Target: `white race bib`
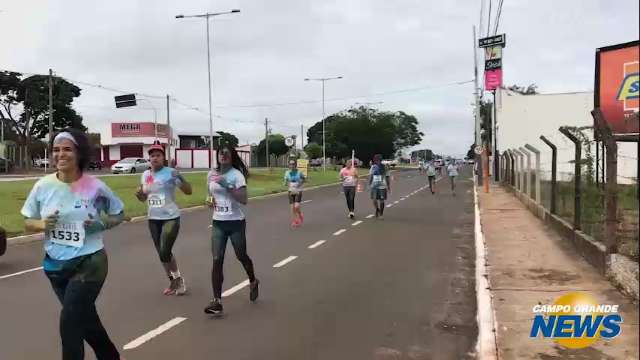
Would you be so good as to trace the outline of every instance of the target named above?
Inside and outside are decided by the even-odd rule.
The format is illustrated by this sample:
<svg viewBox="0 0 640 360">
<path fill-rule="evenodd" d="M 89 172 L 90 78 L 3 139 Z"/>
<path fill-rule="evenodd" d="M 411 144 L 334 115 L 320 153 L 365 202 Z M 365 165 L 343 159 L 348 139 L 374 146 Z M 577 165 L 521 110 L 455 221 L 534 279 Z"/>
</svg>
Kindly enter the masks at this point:
<svg viewBox="0 0 640 360">
<path fill-rule="evenodd" d="M 381 183 L 382 181 L 382 175 L 373 175 L 373 182 L 376 183 Z"/>
<path fill-rule="evenodd" d="M 149 207 L 158 208 L 163 207 L 165 204 L 165 194 L 152 194 L 148 196 L 148 201 Z"/>
<path fill-rule="evenodd" d="M 230 201 L 224 200 L 216 200 L 214 207 L 214 213 L 217 215 L 231 215 L 232 213 L 232 205 Z"/>
<path fill-rule="evenodd" d="M 55 228 L 49 231 L 49 237 L 50 241 L 57 244 L 75 247 L 79 248 L 84 245 L 85 234 L 85 230 L 83 222 L 70 222 L 68 223 L 57 223 Z"/>
</svg>

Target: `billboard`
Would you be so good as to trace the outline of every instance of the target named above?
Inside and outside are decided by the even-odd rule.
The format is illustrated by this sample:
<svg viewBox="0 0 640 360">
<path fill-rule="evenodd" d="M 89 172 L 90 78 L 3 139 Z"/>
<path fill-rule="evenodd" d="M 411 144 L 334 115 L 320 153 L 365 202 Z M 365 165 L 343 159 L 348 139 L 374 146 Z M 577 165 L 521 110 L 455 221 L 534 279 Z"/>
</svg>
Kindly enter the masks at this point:
<svg viewBox="0 0 640 360">
<path fill-rule="evenodd" d="M 636 41 L 627 43 L 596 49 L 595 85 L 594 104 L 595 108 L 600 108 L 606 121 L 614 134 L 630 134 L 639 132 L 638 116 L 640 96 L 640 75 L 639 60 L 640 42 Z"/>
<path fill-rule="evenodd" d="M 112 137 L 116 138 L 119 137 L 155 137 L 155 132 L 154 123 L 150 122 L 139 122 L 135 123 L 111 123 L 111 129 Z M 166 138 L 168 134 L 168 128 L 166 124 L 157 124 L 157 132 L 158 137 Z"/>
</svg>

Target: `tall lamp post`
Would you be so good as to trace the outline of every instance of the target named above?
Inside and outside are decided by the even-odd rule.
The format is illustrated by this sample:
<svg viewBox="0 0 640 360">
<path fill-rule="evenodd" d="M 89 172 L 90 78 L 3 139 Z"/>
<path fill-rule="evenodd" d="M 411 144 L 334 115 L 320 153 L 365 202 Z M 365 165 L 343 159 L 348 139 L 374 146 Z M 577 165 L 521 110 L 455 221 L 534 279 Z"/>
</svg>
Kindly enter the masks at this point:
<svg viewBox="0 0 640 360">
<path fill-rule="evenodd" d="M 327 81 L 340 79 L 344 78 L 341 75 L 336 77 L 314 78 L 305 78 L 304 81 L 320 81 L 322 84 L 322 110 L 323 114 L 322 119 L 322 124 L 323 154 L 323 171 L 326 172 L 326 139 L 325 119 L 326 115 L 325 110 L 325 82 Z"/>
<path fill-rule="evenodd" d="M 213 122 L 212 99 L 211 65 L 210 44 L 210 30 L 209 19 L 216 16 L 235 13 L 239 13 L 240 9 L 234 9 L 229 11 L 213 13 L 208 13 L 193 15 L 176 15 L 175 19 L 194 18 L 202 18 L 206 20 L 206 33 L 207 51 L 208 89 L 209 119 L 210 155 L 209 153 L 210 166 L 213 170 L 214 162 L 212 158 L 214 152 L 213 137 Z"/>
</svg>

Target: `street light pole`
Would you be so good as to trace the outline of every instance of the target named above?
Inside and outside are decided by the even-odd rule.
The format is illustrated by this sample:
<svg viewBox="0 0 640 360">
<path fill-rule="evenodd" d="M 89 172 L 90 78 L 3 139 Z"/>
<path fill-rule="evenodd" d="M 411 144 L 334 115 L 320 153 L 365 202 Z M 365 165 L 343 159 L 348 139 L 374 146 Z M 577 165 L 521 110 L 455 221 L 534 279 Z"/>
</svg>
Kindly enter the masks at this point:
<svg viewBox="0 0 640 360">
<path fill-rule="evenodd" d="M 335 80 L 344 78 L 341 75 L 336 77 L 322 78 L 305 78 L 304 81 L 321 81 L 322 85 L 322 111 L 323 115 L 322 120 L 322 127 L 323 155 L 323 171 L 326 172 L 326 131 L 325 120 L 326 116 L 325 107 L 325 82 L 331 80 Z"/>
<path fill-rule="evenodd" d="M 213 121 L 212 98 L 211 62 L 211 57 L 210 31 L 209 18 L 220 15 L 236 13 L 241 12 L 237 8 L 226 12 L 209 13 L 194 15 L 177 15 L 174 17 L 178 19 L 187 18 L 204 18 L 206 22 L 207 59 L 208 81 L 208 93 L 209 115 L 209 134 L 210 152 L 209 157 L 211 170 L 214 166 L 213 156 L 214 152 L 214 147 L 213 143 L 214 139 L 213 130 Z"/>
</svg>

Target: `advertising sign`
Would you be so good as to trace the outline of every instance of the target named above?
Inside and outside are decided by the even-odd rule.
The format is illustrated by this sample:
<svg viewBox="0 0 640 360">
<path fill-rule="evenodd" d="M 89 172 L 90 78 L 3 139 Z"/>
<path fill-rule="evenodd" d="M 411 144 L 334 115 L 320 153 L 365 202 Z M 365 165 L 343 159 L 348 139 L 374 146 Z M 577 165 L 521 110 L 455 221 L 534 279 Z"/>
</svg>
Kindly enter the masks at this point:
<svg viewBox="0 0 640 360">
<path fill-rule="evenodd" d="M 596 49 L 596 60 L 594 106 L 602 111 L 605 120 L 611 128 L 614 134 L 630 134 L 639 132 L 638 116 L 640 97 L 640 77 L 639 60 L 640 42 L 636 41 L 628 43 Z"/>
<path fill-rule="evenodd" d="M 150 122 L 139 122 L 137 123 L 112 123 L 111 126 L 112 137 L 155 137 L 155 128 L 154 123 Z M 158 124 L 158 137 L 167 137 L 168 133 L 168 128 L 166 124 Z"/>
<path fill-rule="evenodd" d="M 298 159 L 297 162 L 297 166 L 298 170 L 302 172 L 306 178 L 308 175 L 308 163 L 309 163 L 308 159 Z"/>
<path fill-rule="evenodd" d="M 485 71 L 485 90 L 490 91 L 494 90 L 498 88 L 502 85 L 502 70 L 503 69 L 499 68 L 497 69 Z"/>
<path fill-rule="evenodd" d="M 492 46 L 494 47 L 489 47 L 485 48 L 485 60 L 501 59 L 502 57 L 502 47 L 500 46 Z"/>
</svg>

